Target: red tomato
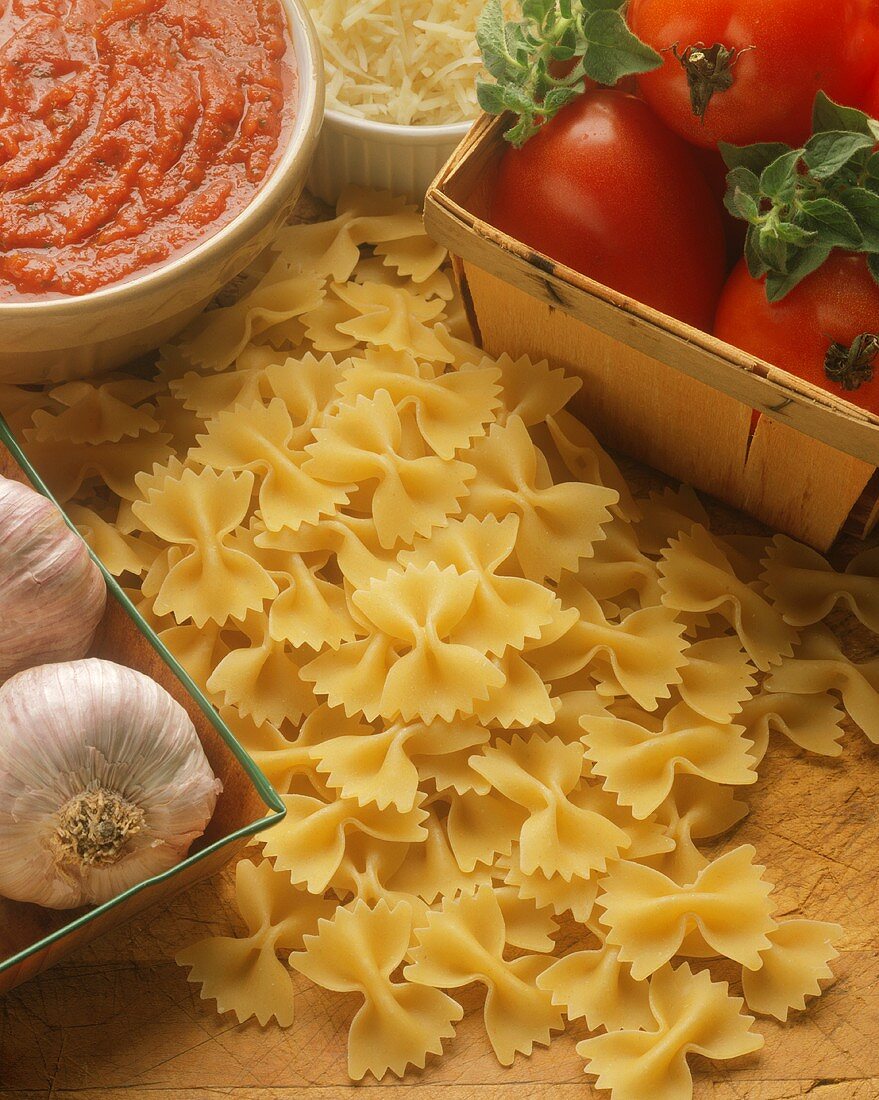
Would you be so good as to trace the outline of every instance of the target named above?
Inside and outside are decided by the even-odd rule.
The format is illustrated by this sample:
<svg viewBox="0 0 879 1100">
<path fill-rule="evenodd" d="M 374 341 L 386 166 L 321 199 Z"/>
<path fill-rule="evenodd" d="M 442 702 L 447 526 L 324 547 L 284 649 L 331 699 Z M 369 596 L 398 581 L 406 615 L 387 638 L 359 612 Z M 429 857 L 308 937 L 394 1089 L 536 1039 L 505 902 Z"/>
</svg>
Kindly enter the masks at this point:
<svg viewBox="0 0 879 1100">
<path fill-rule="evenodd" d="M 764 281 L 751 279 L 743 260 L 730 276 L 719 304 L 714 332 L 720 339 L 873 412 L 879 412 L 879 358 L 876 365 L 876 380 L 865 382 L 856 390 L 849 390 L 826 376 L 825 364 L 832 345 L 839 345 L 839 350 L 831 362 L 839 362 L 841 352 L 850 349 L 858 338 L 866 334 L 879 335 L 879 288 L 868 271 L 865 256 L 834 251 L 821 268 L 802 282 L 780 302 L 770 304 L 765 296 Z"/>
<path fill-rule="evenodd" d="M 747 234 L 747 224 L 729 213 L 724 205 L 724 201 L 728 188 L 728 169 L 719 152 L 713 149 L 694 148 L 693 152 L 720 206 L 727 247 L 727 266 L 730 271 L 742 257 Z"/>
<path fill-rule="evenodd" d="M 823 90 L 835 101 L 859 106 L 877 66 L 870 47 L 866 0 L 632 0 L 628 18 L 634 33 L 665 55 L 663 67 L 638 78 L 644 98 L 669 127 L 696 144 L 712 148 L 721 140 L 739 145 L 772 141 L 801 145 L 811 133 L 811 111 L 817 91 Z M 702 63 L 711 69 L 714 59 L 709 52 L 717 45 L 736 51 L 727 72 L 732 85 L 714 91 L 701 120 L 692 103 L 687 73 L 675 54 L 686 57 L 690 48 L 706 47 L 709 53 Z M 690 54 L 691 67 L 698 67 L 699 54 Z"/>
<path fill-rule="evenodd" d="M 688 147 L 660 124 L 641 100 L 614 90 L 589 91 L 565 108 L 520 149 L 509 148 L 501 160 L 490 212 L 492 223 L 523 243 L 626 295 L 698 327 L 709 329 L 725 275 L 725 246 L 719 206 Z"/>
</svg>

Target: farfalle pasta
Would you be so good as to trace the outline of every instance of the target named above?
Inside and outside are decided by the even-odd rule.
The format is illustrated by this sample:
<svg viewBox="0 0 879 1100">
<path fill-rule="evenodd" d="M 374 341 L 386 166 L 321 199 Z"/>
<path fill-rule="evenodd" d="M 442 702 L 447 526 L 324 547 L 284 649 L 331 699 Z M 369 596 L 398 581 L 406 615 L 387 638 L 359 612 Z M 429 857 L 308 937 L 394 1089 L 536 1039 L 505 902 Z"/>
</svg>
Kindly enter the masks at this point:
<svg viewBox="0 0 879 1100">
<path fill-rule="evenodd" d="M 403 972 L 410 982 L 434 987 L 457 988 L 478 979 L 487 989 L 484 1011 L 486 1031 L 500 1064 L 511 1065 L 516 1053 L 530 1053 L 535 1043 L 548 1045 L 552 1031 L 563 1028 L 562 1014 L 552 1003 L 549 994 L 537 987 L 536 980 L 549 963 L 548 955 L 528 953 L 513 960 L 505 960 L 505 948 L 509 942 L 502 910 L 491 887 L 482 886 L 473 894 L 445 901 L 441 909 L 430 913 L 426 927 L 415 930 L 415 947 L 410 950 L 411 962 Z"/>
<path fill-rule="evenodd" d="M 240 1018 L 295 1026 L 292 973 L 357 1001 L 348 1041 L 350 1076 L 403 1074 L 453 1045 L 462 987 L 485 986 L 485 1039 L 505 1066 L 578 1018 L 592 1034 L 578 1046 L 590 1073 L 619 1100 L 690 1100 L 689 1052 L 725 1060 L 757 1049 L 762 1041 L 714 969 L 736 963 L 750 1011 L 784 1020 L 829 981 L 838 927 L 798 916 L 776 923 L 771 891 L 754 849 L 735 841 L 773 732 L 802 750 L 834 758 L 843 752 L 846 712 L 879 743 L 879 668 L 875 657 L 853 663 L 820 618 L 840 605 L 876 628 L 876 552 L 867 550 L 841 572 L 786 538 L 712 532 L 709 511 L 688 487 L 639 494 L 570 406 L 583 384 L 552 363 L 487 355 L 475 345 L 441 248 L 424 235 L 419 212 L 396 197 L 348 188 L 329 221 L 283 227 L 270 251 L 149 368 L 36 392 L 0 386 L 0 408 L 92 546 L 283 798 L 288 814 L 237 869 L 242 936 L 210 936 L 178 956 L 205 997 Z"/>
<path fill-rule="evenodd" d="M 424 984 L 394 981 L 391 977 L 409 951 L 413 917 L 412 908 L 402 901 L 391 907 L 382 900 L 372 909 L 359 898 L 350 909 L 339 907 L 333 919 L 319 922 L 317 934 L 305 937 L 304 949 L 291 955 L 290 964 L 313 981 L 329 989 L 360 994 L 364 1000 L 350 1024 L 348 1066 L 350 1078 L 360 1080 L 370 1071 L 379 1079 L 389 1070 L 400 1077 L 409 1064 L 423 1068 L 428 1053 L 442 1054 L 442 1041 L 454 1035 L 454 1025 L 464 1014 L 459 1004 L 441 991 Z"/>
<path fill-rule="evenodd" d="M 770 947 L 769 933 L 776 927 L 769 898 L 772 887 L 762 879 L 764 868 L 753 863 L 756 851 L 747 844 L 723 854 L 700 871 L 692 883 L 680 885 L 652 868 L 629 862 L 620 863 L 603 882 L 597 905 L 604 911 L 599 921 L 607 928 L 607 942 L 619 948 L 619 959 L 631 965 L 633 979 L 644 980 L 678 954 L 688 934 L 695 930 L 713 952 L 741 963 L 748 970 L 760 969 L 761 953 Z"/>
</svg>

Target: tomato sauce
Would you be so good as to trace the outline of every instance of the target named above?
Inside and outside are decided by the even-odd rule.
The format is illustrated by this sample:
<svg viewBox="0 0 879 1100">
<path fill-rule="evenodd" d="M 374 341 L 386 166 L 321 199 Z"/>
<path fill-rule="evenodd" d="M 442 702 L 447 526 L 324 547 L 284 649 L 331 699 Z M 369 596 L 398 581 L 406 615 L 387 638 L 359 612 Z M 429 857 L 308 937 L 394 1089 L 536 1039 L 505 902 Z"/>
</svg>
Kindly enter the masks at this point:
<svg viewBox="0 0 879 1100">
<path fill-rule="evenodd" d="M 197 244 L 231 220 L 248 204 L 272 170 L 295 112 L 296 73 L 287 21 L 279 0 L 0 0 L 0 301 L 59 295 L 80 295 L 141 272 Z"/>
</svg>

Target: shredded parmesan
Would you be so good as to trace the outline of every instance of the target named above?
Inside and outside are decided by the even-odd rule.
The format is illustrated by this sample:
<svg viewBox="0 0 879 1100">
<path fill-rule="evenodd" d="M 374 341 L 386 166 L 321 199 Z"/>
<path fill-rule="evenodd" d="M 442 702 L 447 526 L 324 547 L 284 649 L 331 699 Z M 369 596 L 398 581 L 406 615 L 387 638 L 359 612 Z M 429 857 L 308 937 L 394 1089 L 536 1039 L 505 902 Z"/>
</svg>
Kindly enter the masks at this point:
<svg viewBox="0 0 879 1100">
<path fill-rule="evenodd" d="M 438 125 L 474 119 L 478 112 L 474 81 L 482 65 L 475 39 L 476 21 L 485 0 L 331 0 L 308 0 L 323 45 L 327 82 L 327 106 L 367 120 L 408 125 Z"/>
</svg>

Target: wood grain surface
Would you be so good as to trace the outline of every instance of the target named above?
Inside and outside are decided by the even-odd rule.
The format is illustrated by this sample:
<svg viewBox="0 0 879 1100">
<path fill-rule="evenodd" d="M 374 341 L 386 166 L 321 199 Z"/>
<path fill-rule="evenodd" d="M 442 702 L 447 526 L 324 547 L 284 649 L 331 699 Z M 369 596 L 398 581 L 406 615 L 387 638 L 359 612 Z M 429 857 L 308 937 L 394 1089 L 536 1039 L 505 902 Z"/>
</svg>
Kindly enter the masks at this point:
<svg viewBox="0 0 879 1100">
<path fill-rule="evenodd" d="M 466 1013 L 444 1058 L 431 1057 L 424 1072 L 351 1086 L 345 1072 L 347 1027 L 361 999 L 320 990 L 296 975 L 296 1021 L 288 1030 L 218 1016 L 172 960 L 176 950 L 206 935 L 242 932 L 234 907 L 231 868 L 74 954 L 53 969 L 0 999 L 0 1100 L 132 1100 L 340 1100 L 366 1088 L 391 1100 L 405 1087 L 410 1100 L 588 1100 L 608 1097 L 590 1087 L 574 1047 L 586 1032 L 580 1020 L 551 1044 L 505 1069 L 493 1058 L 481 1024 L 482 988 L 460 990 Z M 698 1100 L 877 1100 L 879 1087 L 879 751 L 854 728 L 847 735 L 844 754 L 834 761 L 810 757 L 779 738 L 772 742 L 758 785 L 743 792 L 752 808 L 749 816 L 718 848 L 753 842 L 777 889 L 778 915 L 838 921 L 846 927 L 841 956 L 833 965 L 837 977 L 823 997 L 785 1024 L 760 1019 L 758 1026 L 767 1039 L 763 1052 L 719 1066 L 692 1058 Z M 842 615 L 833 624 L 854 660 L 879 654 L 879 639 Z M 712 509 L 715 529 L 755 531 L 755 523 L 718 506 Z M 628 464 L 625 471 L 637 490 L 663 483 L 656 475 Z M 562 944 L 576 946 L 576 933 L 562 929 Z M 736 969 L 723 972 L 738 992 Z M 840 562 L 854 551 L 851 544 L 838 550 Z"/>
</svg>

